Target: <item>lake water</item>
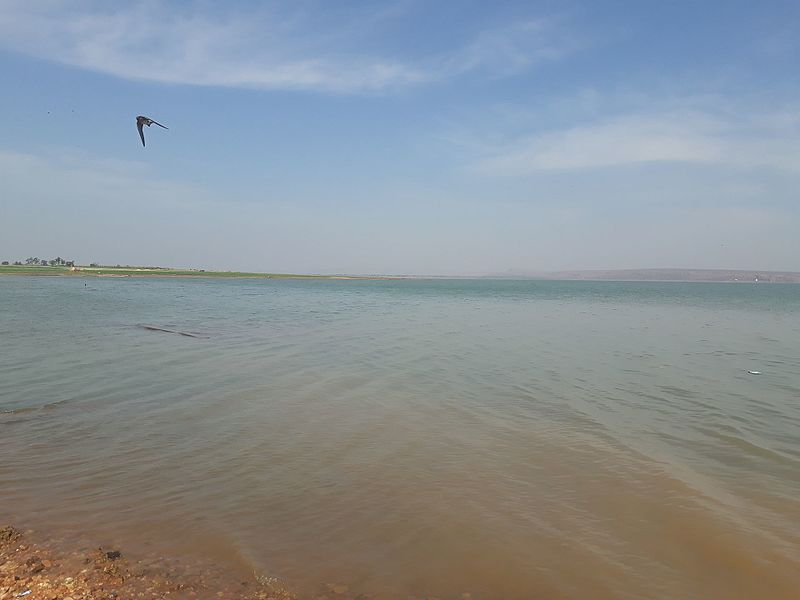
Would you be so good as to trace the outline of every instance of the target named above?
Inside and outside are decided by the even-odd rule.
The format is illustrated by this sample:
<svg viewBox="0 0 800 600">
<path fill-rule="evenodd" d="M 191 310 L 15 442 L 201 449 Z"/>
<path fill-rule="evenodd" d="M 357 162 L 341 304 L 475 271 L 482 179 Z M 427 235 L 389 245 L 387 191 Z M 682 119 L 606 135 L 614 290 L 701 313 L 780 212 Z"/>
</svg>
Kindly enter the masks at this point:
<svg viewBox="0 0 800 600">
<path fill-rule="evenodd" d="M 274 576 L 309 594 L 322 582 L 338 582 L 378 598 L 561 598 L 797 598 L 800 588 L 800 285 L 432 280 L 393 281 L 41 278 L 1 277 L 0 287 L 0 520 L 122 541 L 126 545 L 207 558 L 241 572 Z"/>
</svg>

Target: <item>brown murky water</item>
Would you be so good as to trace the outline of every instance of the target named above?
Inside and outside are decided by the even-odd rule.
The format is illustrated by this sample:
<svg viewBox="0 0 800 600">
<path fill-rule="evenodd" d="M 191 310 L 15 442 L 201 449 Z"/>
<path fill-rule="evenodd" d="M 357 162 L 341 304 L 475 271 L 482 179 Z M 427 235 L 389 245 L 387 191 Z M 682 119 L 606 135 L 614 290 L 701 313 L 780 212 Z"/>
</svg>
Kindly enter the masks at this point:
<svg viewBox="0 0 800 600">
<path fill-rule="evenodd" d="M 352 591 L 380 597 L 505 598 L 796 598 L 800 583 L 800 286 L 459 281 L 202 281 L 160 280 L 83 281 L 0 278 L 0 519 L 132 548 L 141 553 L 176 553 L 227 566 L 239 574 L 276 577 L 310 595 L 324 582 L 340 582 Z"/>
</svg>

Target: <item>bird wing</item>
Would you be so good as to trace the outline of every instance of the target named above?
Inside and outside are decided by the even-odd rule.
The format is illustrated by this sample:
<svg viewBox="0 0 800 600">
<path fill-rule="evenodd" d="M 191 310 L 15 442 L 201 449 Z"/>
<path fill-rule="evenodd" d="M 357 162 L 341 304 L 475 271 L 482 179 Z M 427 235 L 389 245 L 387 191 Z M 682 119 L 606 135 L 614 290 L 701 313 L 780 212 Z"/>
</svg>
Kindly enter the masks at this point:
<svg viewBox="0 0 800 600">
<path fill-rule="evenodd" d="M 150 122 L 150 123 L 155 124 L 163 128 L 168 129 L 167 127 L 151 119 Z"/>
<path fill-rule="evenodd" d="M 143 130 L 143 125 L 141 122 L 137 121 L 137 128 L 144 148 L 145 144 L 145 140 Z"/>
</svg>

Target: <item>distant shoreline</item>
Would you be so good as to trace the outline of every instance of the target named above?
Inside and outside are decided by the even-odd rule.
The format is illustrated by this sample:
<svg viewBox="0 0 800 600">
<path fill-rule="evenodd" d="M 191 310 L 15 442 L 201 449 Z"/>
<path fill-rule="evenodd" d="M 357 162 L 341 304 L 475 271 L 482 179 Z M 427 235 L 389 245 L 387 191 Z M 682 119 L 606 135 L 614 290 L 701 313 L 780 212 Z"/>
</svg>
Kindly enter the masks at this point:
<svg viewBox="0 0 800 600">
<path fill-rule="evenodd" d="M 504 280 L 642 282 L 709 283 L 719 282 L 740 283 L 800 283 L 800 272 L 776 271 L 688 269 L 593 270 L 579 271 L 536 272 L 531 273 L 513 272 L 498 274 L 469 276 L 423 275 L 341 275 L 239 272 L 235 271 L 216 271 L 197 269 L 177 269 L 157 267 L 77 267 L 22 265 L 1 265 L 0 276 L 44 276 L 130 278 L 196 278 L 260 279 L 371 280 Z"/>
<path fill-rule="evenodd" d="M 339 280 L 391 280 L 402 279 L 401 277 L 383 276 L 318 275 L 291 274 L 285 273 L 263 273 L 220 271 L 210 271 L 194 269 L 145 268 L 131 267 L 71 267 L 49 266 L 5 265 L 0 267 L 0 275 L 15 276 L 76 277 L 141 278 L 220 278 L 243 279 L 316 279 Z"/>
<path fill-rule="evenodd" d="M 655 268 L 651 269 L 629 269 L 583 270 L 523 273 L 513 271 L 492 276 L 503 279 L 531 279 L 573 281 L 664 282 L 689 282 L 800 283 L 800 272 L 788 271 L 776 271 L 745 269 L 698 269 L 676 268 Z"/>
</svg>

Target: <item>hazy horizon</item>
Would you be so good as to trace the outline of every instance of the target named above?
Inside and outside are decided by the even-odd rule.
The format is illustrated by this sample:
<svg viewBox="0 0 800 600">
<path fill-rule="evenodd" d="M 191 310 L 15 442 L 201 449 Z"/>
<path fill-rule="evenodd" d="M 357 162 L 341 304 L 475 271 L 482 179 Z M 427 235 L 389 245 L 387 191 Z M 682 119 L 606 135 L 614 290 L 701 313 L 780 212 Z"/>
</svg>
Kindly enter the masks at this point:
<svg viewBox="0 0 800 600">
<path fill-rule="evenodd" d="M 684 267 L 622 268 L 612 269 L 599 268 L 591 269 L 544 269 L 540 270 L 518 269 L 479 273 L 438 273 L 416 272 L 352 272 L 348 271 L 330 272 L 296 272 L 273 270 L 248 271 L 243 269 L 212 269 L 202 265 L 176 265 L 156 263 L 148 264 L 132 264 L 102 261 L 93 262 L 73 261 L 69 256 L 61 266 L 65 265 L 67 260 L 74 262 L 74 266 L 81 268 L 116 269 L 160 269 L 181 271 L 249 273 L 258 274 L 279 274 L 290 275 L 374 277 L 448 278 L 551 279 L 591 279 L 592 274 L 601 276 L 600 279 L 609 279 L 615 274 L 621 276 L 634 273 L 640 281 L 659 281 L 659 279 L 648 279 L 645 275 L 686 273 L 692 275 L 692 280 L 703 281 L 712 281 L 700 278 L 703 274 L 720 276 L 727 274 L 732 276 L 737 274 L 746 275 L 758 274 L 771 275 L 787 275 L 791 278 L 782 280 L 795 282 L 795 277 L 800 279 L 800 271 L 784 270 L 726 268 L 717 269 Z M 0 257 L 0 259 L 14 266 L 17 262 L 23 267 L 37 266 L 52 267 L 48 263 L 50 258 L 40 257 L 44 263 L 28 265 L 23 259 Z M 690 281 L 674 278 L 668 278 L 661 281 Z"/>
<path fill-rule="evenodd" d="M 0 149 L 0 261 L 64 254 L 77 261 L 268 272 L 413 274 L 471 276 L 506 272 L 669 268 L 800 271 L 800 74 L 800 5 L 786 1 L 763 6 L 747 2 L 669 3 L 510 2 L 489 6 L 479 2 L 431 5 L 411 0 L 385 7 L 362 2 L 281 4 L 244 1 L 217 6 L 202 2 L 29 2 L 0 0 L 0 66 L 8 82 L 0 101 L 5 127 Z M 147 148 L 142 148 L 135 126 L 135 115 L 148 115 L 170 129 L 146 128 Z"/>
</svg>

